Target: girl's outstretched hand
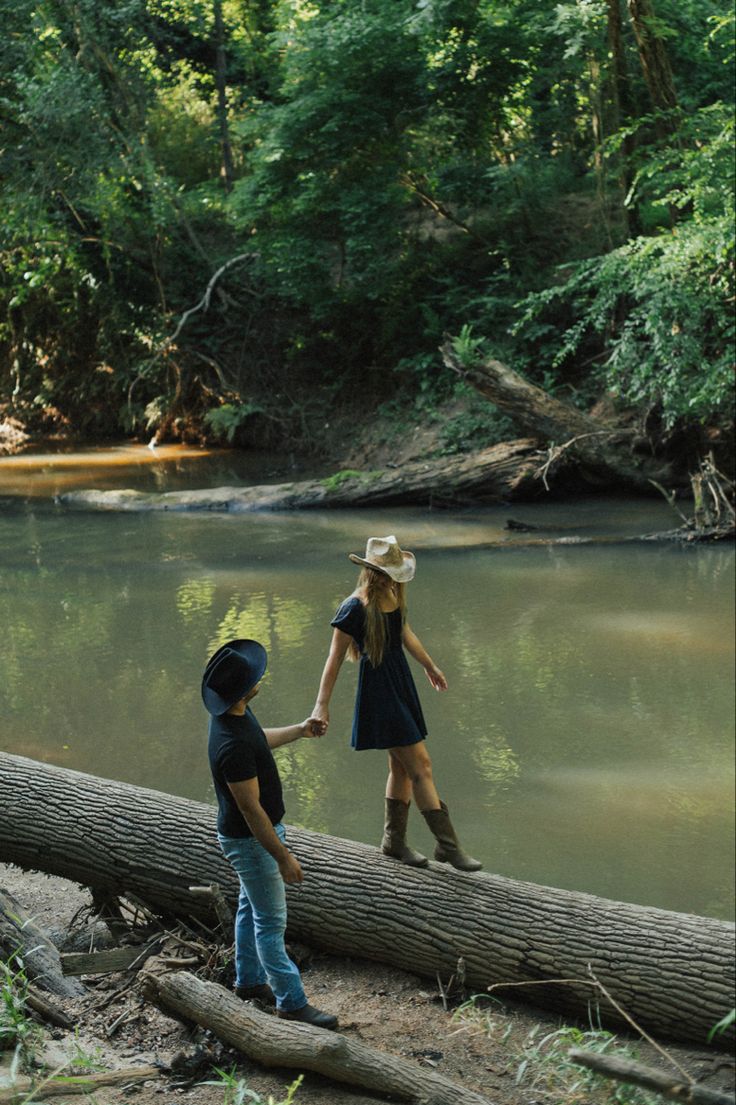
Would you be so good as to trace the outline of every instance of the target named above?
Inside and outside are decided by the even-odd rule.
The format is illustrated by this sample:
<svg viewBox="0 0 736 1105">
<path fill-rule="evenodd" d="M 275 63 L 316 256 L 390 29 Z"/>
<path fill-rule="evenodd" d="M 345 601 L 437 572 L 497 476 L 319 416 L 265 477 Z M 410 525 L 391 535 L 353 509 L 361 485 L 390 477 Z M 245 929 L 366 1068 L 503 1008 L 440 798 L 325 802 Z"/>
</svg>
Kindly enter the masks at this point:
<svg viewBox="0 0 736 1105">
<path fill-rule="evenodd" d="M 429 681 L 436 691 L 446 691 L 448 687 L 447 681 L 442 671 L 435 665 L 431 665 L 431 667 L 425 668 L 425 673 Z"/>
</svg>

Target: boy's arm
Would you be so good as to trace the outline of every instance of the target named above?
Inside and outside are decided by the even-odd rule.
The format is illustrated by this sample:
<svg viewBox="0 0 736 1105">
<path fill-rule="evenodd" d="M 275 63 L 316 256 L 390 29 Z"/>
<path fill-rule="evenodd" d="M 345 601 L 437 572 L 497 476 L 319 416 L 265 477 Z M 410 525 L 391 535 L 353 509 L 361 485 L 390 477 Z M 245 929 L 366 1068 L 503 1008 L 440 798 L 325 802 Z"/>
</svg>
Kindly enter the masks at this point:
<svg viewBox="0 0 736 1105">
<path fill-rule="evenodd" d="M 303 881 L 303 873 L 299 862 L 280 840 L 268 816 L 260 803 L 260 790 L 257 778 L 235 782 L 228 782 L 228 786 L 241 812 L 256 840 L 271 854 L 278 864 L 284 883 L 299 883 Z"/>
<path fill-rule="evenodd" d="M 275 749 L 304 737 L 321 737 L 326 729 L 326 725 L 315 718 L 311 717 L 298 724 L 285 727 L 263 729 L 270 749 Z"/>
</svg>

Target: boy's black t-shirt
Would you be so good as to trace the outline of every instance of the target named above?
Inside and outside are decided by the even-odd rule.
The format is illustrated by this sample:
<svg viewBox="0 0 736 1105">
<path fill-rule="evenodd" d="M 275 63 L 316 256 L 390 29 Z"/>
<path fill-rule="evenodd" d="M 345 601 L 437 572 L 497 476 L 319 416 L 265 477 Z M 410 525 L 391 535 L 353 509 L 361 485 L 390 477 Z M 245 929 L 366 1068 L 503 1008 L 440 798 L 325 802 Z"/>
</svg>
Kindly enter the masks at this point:
<svg viewBox="0 0 736 1105">
<path fill-rule="evenodd" d="M 280 778 L 275 761 L 264 732 L 249 708 L 243 716 L 225 715 L 210 717 L 208 750 L 209 760 L 219 807 L 217 827 L 220 834 L 227 837 L 252 837 L 253 834 L 241 812 L 227 784 L 258 778 L 260 793 L 260 803 L 274 825 L 283 818 L 285 812 Z"/>
</svg>

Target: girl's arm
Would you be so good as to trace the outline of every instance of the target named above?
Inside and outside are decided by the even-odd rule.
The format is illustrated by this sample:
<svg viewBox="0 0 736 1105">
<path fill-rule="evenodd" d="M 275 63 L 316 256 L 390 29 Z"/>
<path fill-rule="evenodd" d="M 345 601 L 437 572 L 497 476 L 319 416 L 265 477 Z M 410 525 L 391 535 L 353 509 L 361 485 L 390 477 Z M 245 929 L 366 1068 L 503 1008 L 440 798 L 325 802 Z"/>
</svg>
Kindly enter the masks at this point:
<svg viewBox="0 0 736 1105">
<path fill-rule="evenodd" d="M 430 683 L 437 691 L 446 691 L 448 687 L 447 681 L 443 673 L 434 663 L 419 639 L 406 622 L 402 631 L 402 641 L 405 648 L 410 654 L 424 669 Z"/>
<path fill-rule="evenodd" d="M 322 674 L 317 699 L 311 717 L 317 721 L 323 723 L 326 728 L 329 723 L 329 704 L 336 681 L 352 638 L 338 628 L 334 628 L 329 653 Z"/>
</svg>

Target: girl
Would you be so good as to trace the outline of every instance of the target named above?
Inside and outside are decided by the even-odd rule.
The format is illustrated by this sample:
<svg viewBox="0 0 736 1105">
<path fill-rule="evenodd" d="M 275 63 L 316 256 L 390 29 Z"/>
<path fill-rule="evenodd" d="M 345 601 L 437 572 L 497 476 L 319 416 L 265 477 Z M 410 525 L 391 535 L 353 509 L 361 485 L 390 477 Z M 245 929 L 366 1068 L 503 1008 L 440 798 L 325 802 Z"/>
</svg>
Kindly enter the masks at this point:
<svg viewBox="0 0 736 1105">
<path fill-rule="evenodd" d="M 405 839 L 410 801 L 412 794 L 437 842 L 434 858 L 466 871 L 480 870 L 482 864 L 461 849 L 445 804 L 440 801 L 433 779 L 431 762 L 424 742 L 427 732 L 416 690 L 403 649 L 421 664 L 432 686 L 439 691 L 447 691 L 447 681 L 406 621 L 405 585 L 415 574 L 415 556 L 410 552 L 401 550 L 395 536 L 368 539 L 365 558 L 349 553 L 349 559 L 363 567 L 355 591 L 340 606 L 332 622 L 333 637 L 312 716 L 327 725 L 329 721 L 329 702 L 345 656 L 361 660 L 352 733 L 352 746 L 356 749 L 384 749 L 388 752 L 389 770 L 386 792 L 382 852 L 412 866 L 427 866 L 427 858 L 407 846 Z"/>
</svg>

